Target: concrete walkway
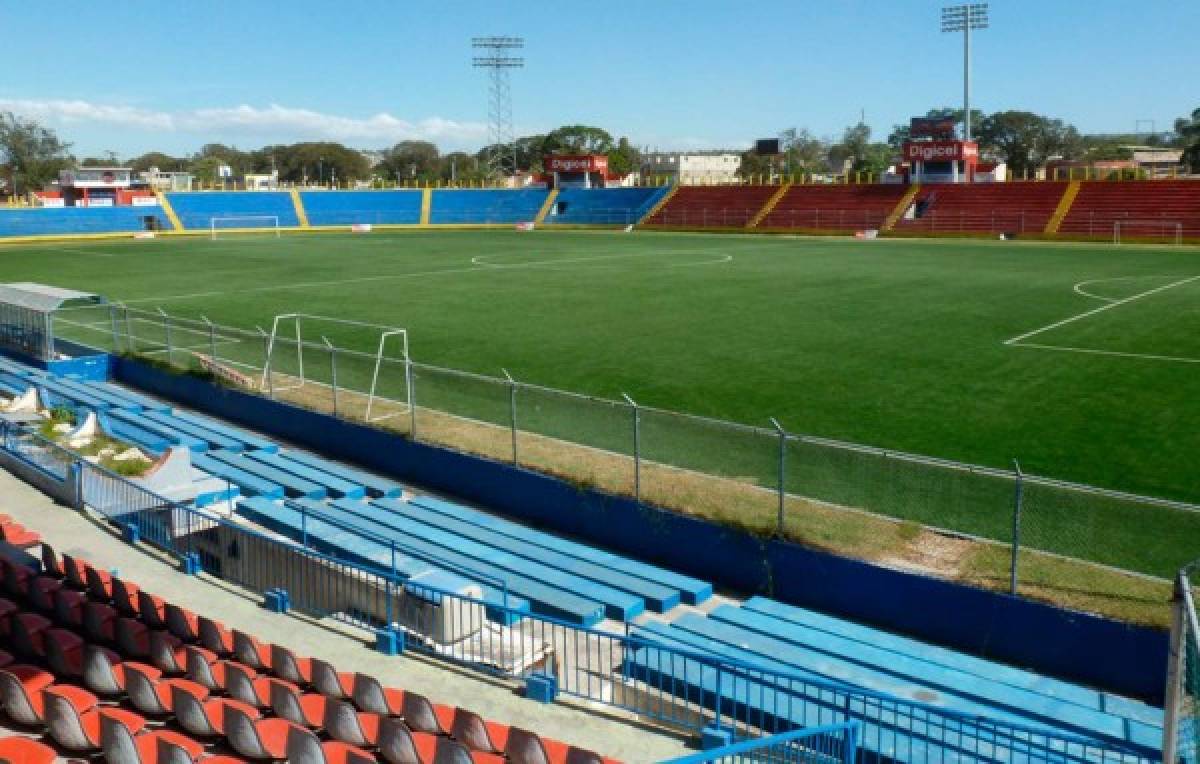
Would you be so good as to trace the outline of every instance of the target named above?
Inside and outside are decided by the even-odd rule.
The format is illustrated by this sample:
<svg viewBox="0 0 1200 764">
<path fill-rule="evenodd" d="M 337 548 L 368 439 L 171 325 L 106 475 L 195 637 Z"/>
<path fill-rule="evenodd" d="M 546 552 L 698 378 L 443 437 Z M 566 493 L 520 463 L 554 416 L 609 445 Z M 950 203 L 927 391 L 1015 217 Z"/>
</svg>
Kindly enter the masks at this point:
<svg viewBox="0 0 1200 764">
<path fill-rule="evenodd" d="M 318 621 L 301 616 L 272 614 L 260 607 L 260 598 L 210 576 L 189 577 L 178 572 L 166 558 L 143 546 L 129 547 L 100 518 L 57 505 L 40 492 L 5 471 L 0 471 L 0 509 L 42 536 L 57 552 L 78 555 L 105 569 L 116 569 L 120 575 L 165 598 L 261 638 L 331 662 L 341 670 L 373 674 L 385 684 L 421 693 L 432 700 L 473 710 L 487 719 L 524 728 L 628 762 L 654 762 L 694 752 L 688 740 L 670 734 L 614 710 L 569 699 L 545 706 L 522 698 L 510 682 L 489 678 L 439 661 L 411 654 L 387 658 L 369 648 L 369 633 L 327 620 Z"/>
</svg>

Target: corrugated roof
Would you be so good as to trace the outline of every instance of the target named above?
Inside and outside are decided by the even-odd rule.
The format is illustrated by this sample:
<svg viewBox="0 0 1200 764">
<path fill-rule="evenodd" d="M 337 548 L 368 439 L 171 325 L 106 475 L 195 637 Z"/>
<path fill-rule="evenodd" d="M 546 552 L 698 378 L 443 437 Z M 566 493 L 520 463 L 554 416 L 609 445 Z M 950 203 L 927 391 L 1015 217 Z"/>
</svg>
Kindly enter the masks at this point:
<svg viewBox="0 0 1200 764">
<path fill-rule="evenodd" d="M 51 313 L 69 302 L 80 301 L 99 304 L 106 301 L 100 295 L 29 282 L 0 284 L 0 304 L 14 305 L 38 312 Z"/>
</svg>

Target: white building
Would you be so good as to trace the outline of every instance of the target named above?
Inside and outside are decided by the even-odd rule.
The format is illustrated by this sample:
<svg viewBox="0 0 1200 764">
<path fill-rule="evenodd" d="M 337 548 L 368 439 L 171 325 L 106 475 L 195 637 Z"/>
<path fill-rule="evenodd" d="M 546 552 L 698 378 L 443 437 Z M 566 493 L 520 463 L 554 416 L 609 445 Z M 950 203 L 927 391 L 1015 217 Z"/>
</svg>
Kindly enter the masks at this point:
<svg viewBox="0 0 1200 764">
<path fill-rule="evenodd" d="M 711 185 L 738 182 L 737 172 L 741 164 L 741 157 L 739 153 L 724 151 L 705 151 L 703 152 L 656 152 L 644 154 L 642 160 L 642 178 L 665 177 L 676 183 L 683 185 Z"/>
</svg>

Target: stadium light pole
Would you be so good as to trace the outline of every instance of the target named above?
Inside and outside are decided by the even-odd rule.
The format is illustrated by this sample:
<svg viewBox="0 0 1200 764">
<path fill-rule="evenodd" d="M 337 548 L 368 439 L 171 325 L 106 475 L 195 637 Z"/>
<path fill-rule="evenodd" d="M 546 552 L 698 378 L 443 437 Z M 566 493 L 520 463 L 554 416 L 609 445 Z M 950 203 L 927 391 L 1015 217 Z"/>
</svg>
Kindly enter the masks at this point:
<svg viewBox="0 0 1200 764">
<path fill-rule="evenodd" d="M 971 141 L 970 86 L 970 43 L 972 30 L 989 28 L 988 3 L 977 3 L 943 7 L 941 13 L 941 29 L 943 33 L 953 33 L 962 32 L 964 41 L 964 70 L 963 83 L 964 90 L 963 141 Z"/>
<path fill-rule="evenodd" d="M 481 54 L 473 57 L 472 62 L 475 68 L 489 69 L 490 75 L 489 102 L 489 132 L 493 147 L 489 161 L 492 173 L 504 174 L 506 162 L 511 161 L 511 170 L 514 177 L 518 170 L 514 130 L 513 126 L 510 75 L 512 69 L 524 67 L 525 59 L 519 56 L 513 56 L 513 52 L 524 48 L 525 41 L 523 37 L 502 36 L 472 37 L 472 47 Z"/>
</svg>

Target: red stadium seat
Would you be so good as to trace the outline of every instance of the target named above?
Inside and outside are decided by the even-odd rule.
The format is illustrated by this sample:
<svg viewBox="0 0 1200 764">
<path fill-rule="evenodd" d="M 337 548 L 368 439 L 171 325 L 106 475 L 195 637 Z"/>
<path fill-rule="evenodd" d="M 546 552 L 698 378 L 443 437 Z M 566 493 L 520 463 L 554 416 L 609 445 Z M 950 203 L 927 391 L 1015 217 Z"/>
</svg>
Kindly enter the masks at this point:
<svg viewBox="0 0 1200 764">
<path fill-rule="evenodd" d="M 308 732 L 303 727 L 287 720 L 278 718 L 271 718 L 255 720 L 243 711 L 240 706 L 227 705 L 223 708 L 224 716 L 224 730 L 227 741 L 232 749 L 239 754 L 254 759 L 283 760 L 286 756 L 287 737 L 294 731 Z"/>
<path fill-rule="evenodd" d="M 309 693 L 301 694 L 282 682 L 275 682 L 270 687 L 272 712 L 276 715 L 312 729 L 318 729 L 325 726 L 326 706 L 333 701 L 318 693 Z"/>
<path fill-rule="evenodd" d="M 101 748 L 100 729 L 102 717 L 107 717 L 127 727 L 133 735 L 139 733 L 145 726 L 145 719 L 133 712 L 111 707 L 96 707 L 96 697 L 81 688 L 65 685 L 56 685 L 45 689 L 45 721 L 49 735 L 62 747 L 72 751 L 89 752 Z M 81 710 L 86 705 L 88 710 Z"/>
<path fill-rule="evenodd" d="M 54 677 L 50 672 L 33 666 L 19 664 L 12 665 L 0 671 L 0 700 L 10 719 L 19 724 L 30 727 L 45 726 L 45 713 L 44 690 L 53 685 Z"/>
<path fill-rule="evenodd" d="M 376 678 L 363 674 L 356 674 L 354 678 L 352 695 L 355 705 L 361 710 L 387 716 L 399 716 L 403 715 L 404 692 L 398 689 L 384 687 Z"/>
<path fill-rule="evenodd" d="M 52 747 L 26 737 L 14 736 L 10 737 L 0 738 L 0 760 L 9 764 L 51 764 L 57 760 L 57 753 Z"/>
<path fill-rule="evenodd" d="M 211 698 L 203 703 L 194 695 L 178 687 L 172 687 L 172 706 L 176 721 L 188 733 L 201 738 L 224 736 L 225 711 L 227 707 L 237 707 L 251 720 L 258 720 L 262 715 L 258 709 L 229 698 Z"/>
</svg>

